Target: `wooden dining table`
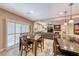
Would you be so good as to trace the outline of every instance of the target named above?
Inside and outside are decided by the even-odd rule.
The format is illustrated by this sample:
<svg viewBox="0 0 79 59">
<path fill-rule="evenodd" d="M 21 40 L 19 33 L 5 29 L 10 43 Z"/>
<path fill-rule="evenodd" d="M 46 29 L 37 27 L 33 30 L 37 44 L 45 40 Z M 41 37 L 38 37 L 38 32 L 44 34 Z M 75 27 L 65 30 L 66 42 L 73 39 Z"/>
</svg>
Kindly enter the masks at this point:
<svg viewBox="0 0 79 59">
<path fill-rule="evenodd" d="M 42 38 L 40 35 L 36 35 L 34 36 L 27 36 L 27 39 L 32 41 L 33 43 L 33 45 L 34 49 L 33 47 L 34 55 L 37 56 L 37 41 Z M 20 51 L 21 49 L 21 40 L 20 38 L 19 49 Z"/>
</svg>

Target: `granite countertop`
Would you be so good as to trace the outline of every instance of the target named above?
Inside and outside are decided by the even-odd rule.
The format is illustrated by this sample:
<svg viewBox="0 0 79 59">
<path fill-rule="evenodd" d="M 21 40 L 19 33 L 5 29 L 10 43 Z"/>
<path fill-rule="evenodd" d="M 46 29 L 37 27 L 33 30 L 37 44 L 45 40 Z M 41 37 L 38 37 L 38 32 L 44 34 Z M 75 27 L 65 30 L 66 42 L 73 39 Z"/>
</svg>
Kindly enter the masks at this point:
<svg viewBox="0 0 79 59">
<path fill-rule="evenodd" d="M 57 40 L 60 46 L 60 49 L 64 49 L 65 50 L 74 52 L 79 53 L 79 44 L 75 42 L 73 42 L 69 40 L 61 40 L 59 39 Z"/>
</svg>

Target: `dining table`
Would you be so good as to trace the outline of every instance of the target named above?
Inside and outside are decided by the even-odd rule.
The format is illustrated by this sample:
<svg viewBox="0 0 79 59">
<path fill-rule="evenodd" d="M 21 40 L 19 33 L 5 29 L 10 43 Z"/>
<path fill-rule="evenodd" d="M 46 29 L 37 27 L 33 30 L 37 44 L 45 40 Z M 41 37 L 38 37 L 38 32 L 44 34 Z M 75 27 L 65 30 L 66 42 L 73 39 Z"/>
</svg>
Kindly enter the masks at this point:
<svg viewBox="0 0 79 59">
<path fill-rule="evenodd" d="M 37 56 L 37 41 L 42 38 L 41 35 L 29 35 L 27 37 L 28 40 L 31 40 L 33 42 L 33 46 L 34 48 L 33 47 L 34 55 Z M 20 43 L 19 43 L 19 50 L 21 50 L 21 39 L 20 39 Z M 20 38 L 21 38 L 21 37 Z"/>
</svg>

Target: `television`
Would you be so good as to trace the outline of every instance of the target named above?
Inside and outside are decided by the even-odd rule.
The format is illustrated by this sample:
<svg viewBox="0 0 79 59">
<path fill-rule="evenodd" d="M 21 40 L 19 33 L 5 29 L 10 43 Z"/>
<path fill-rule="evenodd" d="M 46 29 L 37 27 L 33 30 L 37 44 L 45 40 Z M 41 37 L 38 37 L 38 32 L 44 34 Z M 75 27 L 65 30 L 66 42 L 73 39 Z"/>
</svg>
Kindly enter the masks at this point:
<svg viewBox="0 0 79 59">
<path fill-rule="evenodd" d="M 53 32 L 53 27 L 48 27 L 47 33 L 48 32 Z"/>
</svg>

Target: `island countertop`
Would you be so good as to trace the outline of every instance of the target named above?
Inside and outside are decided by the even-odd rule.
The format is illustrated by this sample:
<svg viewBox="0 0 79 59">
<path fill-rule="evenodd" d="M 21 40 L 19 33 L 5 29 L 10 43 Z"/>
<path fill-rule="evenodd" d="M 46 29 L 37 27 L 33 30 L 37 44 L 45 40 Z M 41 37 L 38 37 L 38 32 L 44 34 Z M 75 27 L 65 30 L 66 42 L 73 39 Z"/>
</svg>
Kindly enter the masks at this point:
<svg viewBox="0 0 79 59">
<path fill-rule="evenodd" d="M 79 55 L 79 44 L 75 42 L 69 41 L 71 40 L 67 40 L 63 39 L 65 40 L 61 39 L 57 39 L 58 42 L 61 50 L 74 53 L 78 55 Z"/>
</svg>

